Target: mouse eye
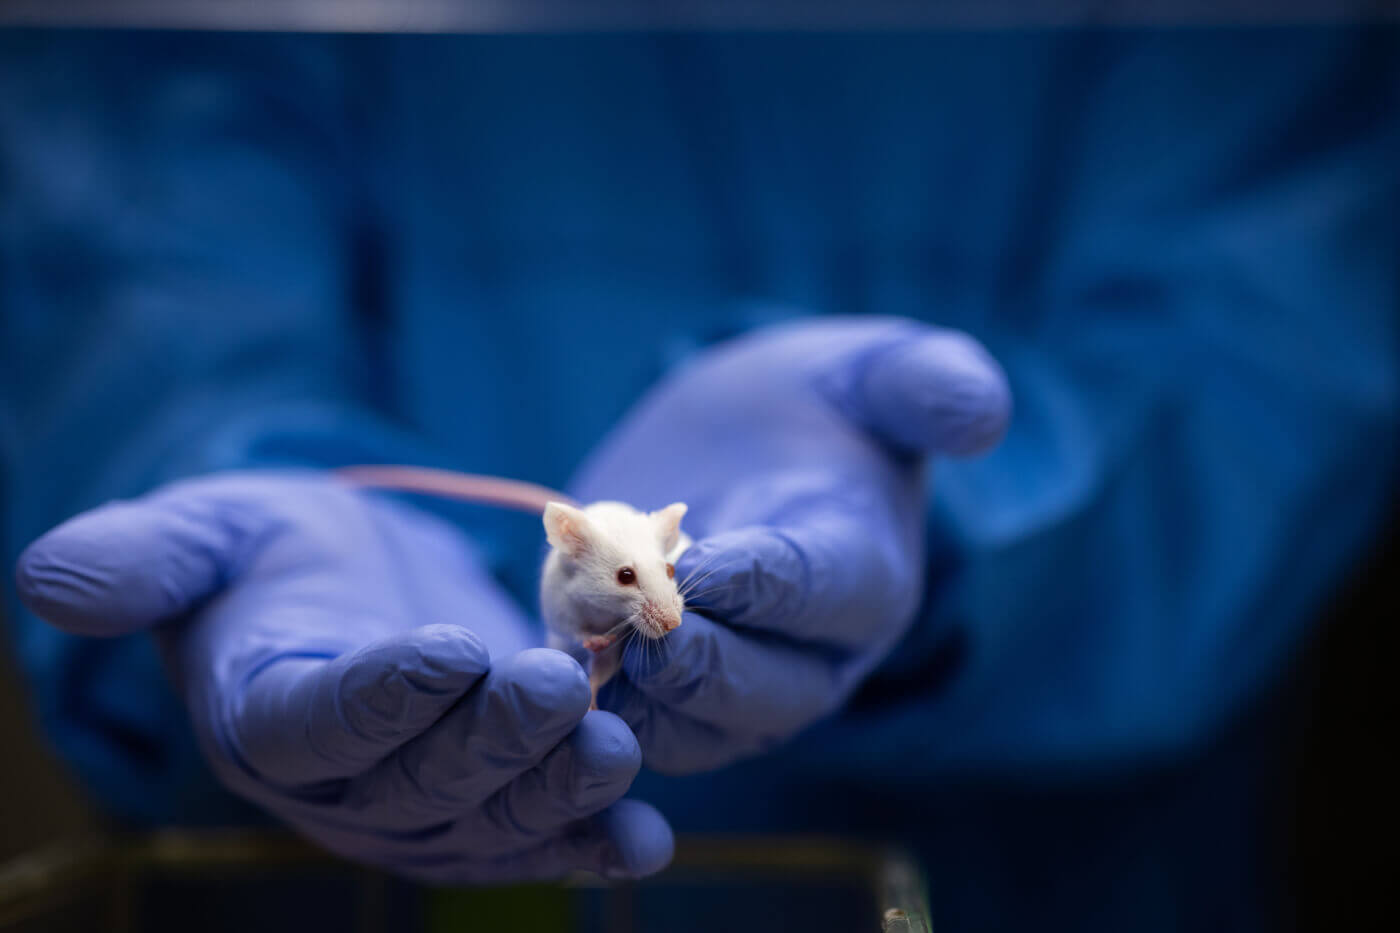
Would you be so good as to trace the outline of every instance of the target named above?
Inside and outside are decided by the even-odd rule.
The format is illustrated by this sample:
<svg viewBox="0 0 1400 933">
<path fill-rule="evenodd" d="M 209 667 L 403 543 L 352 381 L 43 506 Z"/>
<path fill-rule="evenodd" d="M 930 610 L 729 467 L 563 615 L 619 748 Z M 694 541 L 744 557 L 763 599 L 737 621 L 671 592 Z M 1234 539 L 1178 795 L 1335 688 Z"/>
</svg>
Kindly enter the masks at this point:
<svg viewBox="0 0 1400 933">
<path fill-rule="evenodd" d="M 673 564 L 667 563 L 665 566 L 666 574 L 668 578 L 674 579 L 675 573 L 675 568 Z"/>
<path fill-rule="evenodd" d="M 619 584 L 626 585 L 631 585 L 635 584 L 637 579 L 635 571 L 630 567 L 624 567 L 617 570 L 616 578 Z"/>
</svg>

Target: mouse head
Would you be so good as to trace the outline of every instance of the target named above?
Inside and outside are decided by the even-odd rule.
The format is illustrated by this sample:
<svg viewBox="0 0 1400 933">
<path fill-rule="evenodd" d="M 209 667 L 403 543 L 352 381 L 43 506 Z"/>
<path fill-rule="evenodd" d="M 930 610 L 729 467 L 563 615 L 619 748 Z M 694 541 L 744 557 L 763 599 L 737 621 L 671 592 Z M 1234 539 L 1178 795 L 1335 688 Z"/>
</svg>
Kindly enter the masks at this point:
<svg viewBox="0 0 1400 933">
<path fill-rule="evenodd" d="M 631 620 L 637 630 L 647 637 L 658 638 L 680 625 L 684 606 L 675 581 L 675 568 L 667 559 L 680 540 L 680 522 L 688 507 L 680 502 L 646 514 L 618 502 L 598 502 L 581 509 L 552 501 L 546 508 L 543 518 L 548 540 L 566 565 L 570 598 L 584 602 L 592 616 L 619 621 Z"/>
</svg>

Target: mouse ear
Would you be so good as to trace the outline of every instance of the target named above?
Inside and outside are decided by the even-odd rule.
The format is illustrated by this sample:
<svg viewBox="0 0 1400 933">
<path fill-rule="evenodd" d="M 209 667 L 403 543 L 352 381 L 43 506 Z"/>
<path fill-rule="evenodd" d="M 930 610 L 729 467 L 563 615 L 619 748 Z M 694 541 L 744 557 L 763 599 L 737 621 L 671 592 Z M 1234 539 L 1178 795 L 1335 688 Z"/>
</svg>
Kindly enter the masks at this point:
<svg viewBox="0 0 1400 933">
<path fill-rule="evenodd" d="M 577 557 L 589 547 L 593 528 L 587 516 L 581 509 L 558 502 L 548 502 L 543 515 L 543 521 L 549 545 L 572 557 Z"/>
<path fill-rule="evenodd" d="M 649 513 L 649 517 L 657 533 L 663 552 L 669 553 L 678 543 L 680 532 L 680 523 L 687 510 L 687 504 L 678 502 L 671 504 L 660 510 Z"/>
</svg>

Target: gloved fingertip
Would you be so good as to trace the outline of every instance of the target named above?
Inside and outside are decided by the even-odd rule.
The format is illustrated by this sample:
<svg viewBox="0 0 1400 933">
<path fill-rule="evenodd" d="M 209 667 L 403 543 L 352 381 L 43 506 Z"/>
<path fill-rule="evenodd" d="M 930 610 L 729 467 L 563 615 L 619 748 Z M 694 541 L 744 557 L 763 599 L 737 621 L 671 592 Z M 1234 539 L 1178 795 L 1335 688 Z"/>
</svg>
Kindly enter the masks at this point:
<svg viewBox="0 0 1400 933">
<path fill-rule="evenodd" d="M 611 795 L 614 799 L 624 793 L 639 772 L 642 764 L 642 751 L 634 734 L 622 719 L 610 712 L 592 710 L 587 712 L 570 738 L 572 753 L 569 796 L 581 810 L 594 803 L 597 797 Z"/>
<path fill-rule="evenodd" d="M 14 568 L 17 594 L 22 604 L 37 616 L 57 628 L 74 634 L 92 637 L 115 636 L 143 629 L 153 621 L 148 612 L 128 612 L 130 601 L 104 599 L 113 587 L 100 553 L 71 553 L 93 551 L 64 533 L 67 526 L 61 526 L 31 543 L 21 554 Z"/>
<path fill-rule="evenodd" d="M 720 612 L 730 622 L 744 624 L 756 617 L 785 617 L 797 611 L 804 599 L 810 582 L 808 562 L 791 537 L 778 528 L 766 526 L 749 526 L 728 531 L 698 541 L 683 554 L 677 569 L 687 608 Z"/>
<path fill-rule="evenodd" d="M 490 657 L 482 641 L 472 632 L 455 625 L 429 625 L 365 647 L 332 662 L 321 677 L 334 684 L 336 697 L 332 706 L 343 716 L 363 715 L 382 722 L 382 726 L 372 729 L 365 723 L 365 731 L 396 730 L 403 725 L 419 727 L 437 717 L 490 669 Z"/>
<path fill-rule="evenodd" d="M 1004 370 L 976 340 L 955 331 L 940 331 L 919 335 L 886 346 L 852 363 L 860 368 L 858 377 L 848 380 L 846 406 L 870 430 L 888 444 L 908 451 L 964 456 L 974 455 L 995 446 L 1004 434 L 1011 414 L 1012 398 Z"/>
<path fill-rule="evenodd" d="M 192 508 L 191 502 L 172 494 L 163 499 L 112 502 L 72 518 L 35 540 L 18 559 L 16 580 L 22 602 L 39 616 L 63 630 L 85 635 L 118 635 L 147 628 L 181 617 L 225 582 L 231 553 L 241 536 L 217 509 Z"/>
<path fill-rule="evenodd" d="M 591 705 L 592 695 L 587 674 L 577 661 L 564 652 L 548 648 L 534 648 L 523 651 L 495 667 L 499 689 L 509 694 L 509 703 L 521 721 L 535 723 L 576 722 L 582 719 Z"/>
<path fill-rule="evenodd" d="M 70 584 L 61 573 L 56 573 L 52 562 L 44 552 L 44 539 L 40 538 L 22 552 L 15 565 L 14 574 L 17 595 L 22 604 L 37 616 L 58 627 L 68 630 L 68 591 Z"/>
<path fill-rule="evenodd" d="M 421 627 L 398 637 L 393 647 L 383 659 L 383 663 L 394 666 L 402 675 L 407 685 L 421 693 L 462 692 L 490 668 L 490 655 L 483 641 L 471 630 L 453 624 L 434 624 Z"/>
<path fill-rule="evenodd" d="M 608 838 L 599 872 L 609 879 L 627 880 L 645 877 L 659 872 L 670 863 L 674 855 L 674 834 L 664 817 L 652 806 L 640 801 L 623 799 L 595 818 Z"/>
<path fill-rule="evenodd" d="M 263 777 L 288 783 L 305 783 L 357 774 L 433 725 L 488 672 L 491 663 L 485 647 L 474 633 L 453 625 L 432 625 L 396 635 L 329 660 L 292 656 L 267 664 L 243 685 L 231 725 L 244 761 Z"/>
</svg>

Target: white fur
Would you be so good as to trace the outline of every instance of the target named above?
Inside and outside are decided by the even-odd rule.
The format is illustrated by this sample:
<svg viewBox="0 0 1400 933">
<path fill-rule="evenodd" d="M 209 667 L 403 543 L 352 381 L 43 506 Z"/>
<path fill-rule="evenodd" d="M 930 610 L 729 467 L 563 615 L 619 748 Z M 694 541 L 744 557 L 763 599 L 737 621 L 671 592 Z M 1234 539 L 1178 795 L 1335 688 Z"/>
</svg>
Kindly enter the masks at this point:
<svg viewBox="0 0 1400 933">
<path fill-rule="evenodd" d="M 653 513 L 643 513 L 621 502 L 603 501 L 580 508 L 552 502 L 545 508 L 544 523 L 551 548 L 541 576 L 541 611 L 555 647 L 575 647 L 588 637 L 606 635 L 628 621 L 644 637 L 659 638 L 680 622 L 684 606 L 676 581 L 666 574 L 666 564 L 673 564 L 692 542 L 678 527 L 687 507 L 679 502 Z M 591 675 L 595 690 L 613 674 L 620 663 L 621 642 L 593 655 Z M 622 567 L 632 568 L 638 581 L 630 586 L 618 582 L 617 573 Z"/>
</svg>

